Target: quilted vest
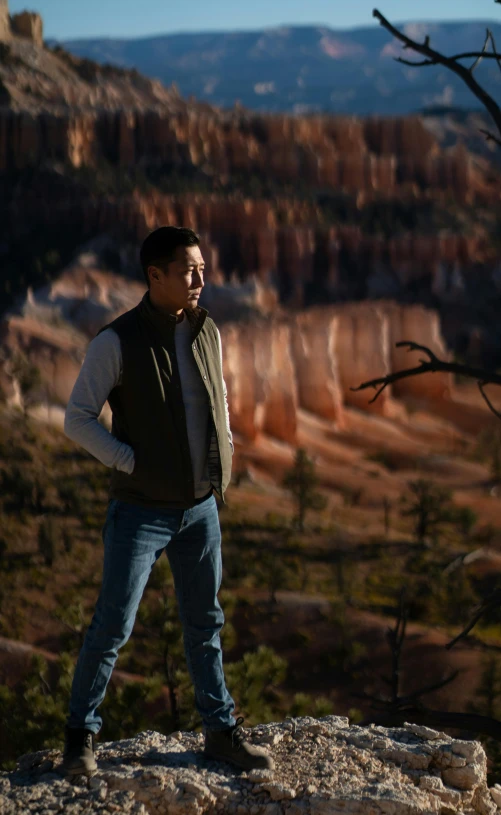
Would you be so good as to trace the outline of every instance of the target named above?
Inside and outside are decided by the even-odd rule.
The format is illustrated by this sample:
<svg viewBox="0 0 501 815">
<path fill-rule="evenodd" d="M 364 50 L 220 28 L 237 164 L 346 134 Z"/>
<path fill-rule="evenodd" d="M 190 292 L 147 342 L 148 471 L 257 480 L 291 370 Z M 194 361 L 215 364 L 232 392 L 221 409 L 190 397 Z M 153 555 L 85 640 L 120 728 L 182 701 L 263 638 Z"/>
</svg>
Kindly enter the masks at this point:
<svg viewBox="0 0 501 815">
<path fill-rule="evenodd" d="M 97 334 L 111 327 L 120 337 L 122 360 L 122 375 L 120 383 L 109 393 L 108 400 L 112 413 L 112 435 L 134 449 L 135 466 L 131 475 L 113 468 L 110 480 L 109 497 L 149 507 L 164 509 L 187 509 L 195 505 L 194 483 L 185 412 L 174 341 L 176 316 L 163 314 L 153 307 L 147 291 L 138 305 L 101 328 Z M 225 505 L 224 495 L 231 478 L 232 451 L 227 432 L 223 382 L 216 325 L 202 306 L 183 310 L 191 326 L 191 347 L 210 401 L 207 418 L 209 425 L 208 465 L 211 483 Z"/>
</svg>

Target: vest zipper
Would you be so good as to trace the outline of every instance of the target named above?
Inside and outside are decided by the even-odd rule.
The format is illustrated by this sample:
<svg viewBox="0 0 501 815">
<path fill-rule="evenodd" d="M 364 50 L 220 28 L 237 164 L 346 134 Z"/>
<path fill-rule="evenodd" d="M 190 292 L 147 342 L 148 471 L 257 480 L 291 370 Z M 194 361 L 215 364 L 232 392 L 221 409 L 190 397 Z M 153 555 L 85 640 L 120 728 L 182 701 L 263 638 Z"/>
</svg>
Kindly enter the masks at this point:
<svg viewBox="0 0 501 815">
<path fill-rule="evenodd" d="M 217 425 L 214 419 L 214 414 L 212 411 L 212 420 L 216 434 L 219 456 L 219 492 L 222 502 L 226 504 L 222 492 L 222 475 L 221 452 L 221 447 Z M 206 374 L 205 375 L 197 359 L 200 355 L 193 342 L 191 345 L 195 360 L 203 379 L 204 383 L 207 383 Z M 211 395 L 207 384 L 205 384 L 206 390 L 209 397 L 209 402 L 212 410 L 212 404 Z"/>
</svg>

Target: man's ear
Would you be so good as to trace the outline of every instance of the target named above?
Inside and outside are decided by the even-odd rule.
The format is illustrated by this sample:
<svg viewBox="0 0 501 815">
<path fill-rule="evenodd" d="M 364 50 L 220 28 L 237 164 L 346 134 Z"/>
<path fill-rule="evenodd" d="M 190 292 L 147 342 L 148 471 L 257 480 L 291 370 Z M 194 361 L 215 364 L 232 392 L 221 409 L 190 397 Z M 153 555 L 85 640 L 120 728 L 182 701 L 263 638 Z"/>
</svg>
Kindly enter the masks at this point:
<svg viewBox="0 0 501 815">
<path fill-rule="evenodd" d="M 159 279 L 159 275 L 158 270 L 157 268 L 153 266 L 149 266 L 147 271 L 151 282 L 151 278 L 153 278 L 158 281 Z"/>
</svg>

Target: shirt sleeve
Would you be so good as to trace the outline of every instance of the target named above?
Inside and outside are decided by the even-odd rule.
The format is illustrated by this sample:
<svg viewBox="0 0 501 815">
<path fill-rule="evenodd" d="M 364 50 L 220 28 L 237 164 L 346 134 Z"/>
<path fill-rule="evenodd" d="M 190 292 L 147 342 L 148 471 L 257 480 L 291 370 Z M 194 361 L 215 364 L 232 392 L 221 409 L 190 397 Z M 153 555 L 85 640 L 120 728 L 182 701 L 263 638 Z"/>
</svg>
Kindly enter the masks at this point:
<svg viewBox="0 0 501 815">
<path fill-rule="evenodd" d="M 230 426 L 229 411 L 227 399 L 227 390 L 225 381 L 223 376 L 222 380 L 225 408 L 226 424 L 227 432 L 230 444 L 232 451 L 232 455 L 234 452 L 234 446 Z M 222 348 L 222 344 L 221 337 L 219 330 L 216 326 L 218 336 L 221 371 L 223 370 Z"/>
<path fill-rule="evenodd" d="M 132 447 L 113 436 L 98 420 L 100 414 L 109 394 L 120 381 L 122 364 L 120 339 L 114 330 L 109 328 L 99 334 L 89 343 L 83 363 L 69 399 L 64 418 L 64 433 L 85 449 L 106 466 L 132 474 L 134 467 L 134 452 Z"/>
</svg>

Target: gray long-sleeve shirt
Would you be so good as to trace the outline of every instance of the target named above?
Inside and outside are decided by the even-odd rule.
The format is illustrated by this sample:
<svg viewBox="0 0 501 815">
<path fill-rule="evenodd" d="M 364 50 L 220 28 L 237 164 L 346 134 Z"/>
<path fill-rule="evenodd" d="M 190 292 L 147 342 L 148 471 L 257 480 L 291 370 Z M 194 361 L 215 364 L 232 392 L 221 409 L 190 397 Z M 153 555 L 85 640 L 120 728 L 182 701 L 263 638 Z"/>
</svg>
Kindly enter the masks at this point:
<svg viewBox="0 0 501 815">
<path fill-rule="evenodd" d="M 131 474 L 135 465 L 134 452 L 131 446 L 118 440 L 97 420 L 109 394 L 116 385 L 120 384 L 122 372 L 122 357 L 119 337 L 113 329 L 109 328 L 95 337 L 88 345 L 85 358 L 69 399 L 65 414 L 64 431 L 67 436 L 79 444 L 107 467 L 116 468 Z M 201 497 L 209 491 L 210 485 L 207 461 L 209 399 L 191 349 L 191 328 L 187 318 L 183 317 L 182 321 L 175 325 L 175 346 L 180 375 L 195 486 L 195 497 Z M 228 437 L 233 451 L 233 443 L 229 420 L 226 385 L 223 378 L 223 386 Z M 220 334 L 218 329 L 220 357 L 222 369 L 222 346 Z"/>
</svg>

